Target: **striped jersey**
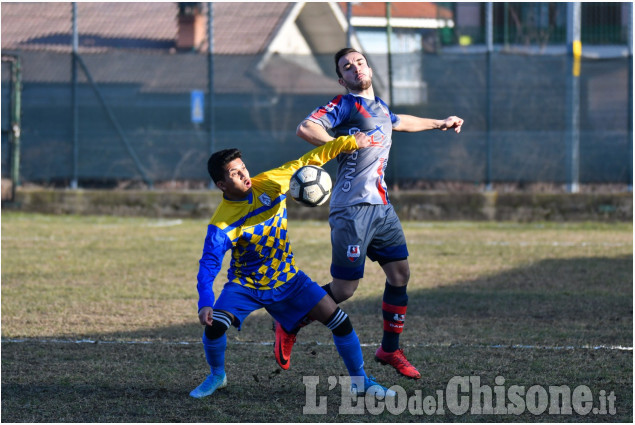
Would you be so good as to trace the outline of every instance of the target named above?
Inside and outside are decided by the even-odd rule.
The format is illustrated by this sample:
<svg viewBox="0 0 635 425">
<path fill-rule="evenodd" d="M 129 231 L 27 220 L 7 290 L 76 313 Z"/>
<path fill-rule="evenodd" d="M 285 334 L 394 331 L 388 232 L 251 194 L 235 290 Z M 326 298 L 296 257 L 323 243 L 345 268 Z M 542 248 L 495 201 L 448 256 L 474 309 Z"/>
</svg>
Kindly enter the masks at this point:
<svg viewBox="0 0 635 425">
<path fill-rule="evenodd" d="M 337 176 L 330 202 L 331 207 L 343 207 L 361 203 L 376 204 L 389 204 L 387 189 L 384 179 L 384 175 L 392 142 L 392 130 L 401 120 L 391 112 L 385 102 L 378 97 L 371 99 L 349 93 L 345 95 L 339 95 L 334 98 L 325 106 L 319 107 L 310 114 L 307 119 L 322 126 L 336 137 L 344 135 L 352 135 L 358 131 L 362 131 L 372 138 L 372 147 L 356 151 L 351 154 L 342 153 L 337 157 L 338 165 Z"/>
<path fill-rule="evenodd" d="M 226 251 L 232 252 L 226 280 L 257 290 L 269 290 L 280 287 L 290 281 L 298 273 L 287 232 L 287 222 L 286 193 L 289 188 L 290 179 L 294 172 L 305 165 L 322 165 L 343 151 L 357 149 L 355 137 L 341 137 L 307 153 L 297 160 L 291 161 L 278 168 L 259 174 L 251 179 L 252 185 L 251 190 L 245 199 L 234 201 L 223 198 L 208 224 L 202 257 L 199 262 L 199 267 L 197 288 L 199 295 L 198 309 L 207 306 L 212 307 L 214 302 L 213 283 L 220 270 Z"/>
</svg>

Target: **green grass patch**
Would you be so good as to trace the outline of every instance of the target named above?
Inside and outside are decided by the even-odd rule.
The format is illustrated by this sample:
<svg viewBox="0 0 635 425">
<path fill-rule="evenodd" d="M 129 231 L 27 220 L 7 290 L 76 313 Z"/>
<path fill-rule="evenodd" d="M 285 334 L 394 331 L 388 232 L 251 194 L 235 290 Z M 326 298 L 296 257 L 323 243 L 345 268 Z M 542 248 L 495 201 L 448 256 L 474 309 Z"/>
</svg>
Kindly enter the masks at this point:
<svg viewBox="0 0 635 425">
<path fill-rule="evenodd" d="M 446 422 L 519 421 L 632 422 L 632 351 L 584 348 L 598 346 L 632 346 L 633 230 L 631 223 L 534 223 L 404 222 L 410 253 L 409 309 L 401 342 L 409 359 L 423 372 L 422 380 L 410 381 L 371 360 L 381 337 L 381 301 L 385 279 L 378 265 L 368 262 L 365 277 L 354 297 L 341 305 L 350 316 L 362 343 L 367 371 L 385 385 L 401 385 L 410 397 L 418 391 L 433 396 L 455 376 L 479 376 L 483 384 L 493 387 L 499 375 L 508 386 L 589 386 L 596 400 L 601 390 L 615 395 L 616 414 L 510 415 L 451 414 L 417 415 L 410 412 L 354 415 L 339 414 L 341 395 L 328 387 L 328 377 L 347 374 L 326 328 L 315 323 L 300 332 L 289 372 L 279 370 L 273 358 L 271 320 L 263 311 L 248 317 L 241 331 L 228 331 L 227 367 L 229 386 L 206 400 L 191 400 L 187 394 L 205 377 L 207 368 L 200 342 L 202 329 L 196 316 L 196 276 L 207 220 L 162 220 L 143 218 L 56 216 L 2 212 L 2 417 L 5 422 Z M 298 265 L 320 284 L 329 282 L 330 238 L 327 222 L 291 222 L 289 228 Z M 326 415 L 302 415 L 306 399 L 303 376 L 320 376 L 318 395 L 329 396 Z M 220 293 L 226 269 L 217 279 L 216 291 Z M 55 342 L 89 339 L 97 343 Z"/>
</svg>

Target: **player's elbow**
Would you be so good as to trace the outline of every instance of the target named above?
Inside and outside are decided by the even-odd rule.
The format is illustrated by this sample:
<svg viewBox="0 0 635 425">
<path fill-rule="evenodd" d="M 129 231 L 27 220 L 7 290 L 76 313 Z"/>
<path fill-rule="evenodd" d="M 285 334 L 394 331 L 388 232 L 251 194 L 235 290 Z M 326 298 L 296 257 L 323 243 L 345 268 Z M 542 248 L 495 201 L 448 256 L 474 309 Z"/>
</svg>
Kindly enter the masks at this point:
<svg viewBox="0 0 635 425">
<path fill-rule="evenodd" d="M 297 127 L 296 132 L 297 136 L 298 136 L 309 143 L 315 146 L 320 146 L 326 143 L 332 139 L 324 129 L 320 125 L 308 120 L 305 120 Z"/>
<path fill-rule="evenodd" d="M 307 120 L 304 120 L 297 126 L 296 131 L 296 135 L 301 138 L 306 139 L 307 135 L 307 131 L 308 124 Z"/>
</svg>

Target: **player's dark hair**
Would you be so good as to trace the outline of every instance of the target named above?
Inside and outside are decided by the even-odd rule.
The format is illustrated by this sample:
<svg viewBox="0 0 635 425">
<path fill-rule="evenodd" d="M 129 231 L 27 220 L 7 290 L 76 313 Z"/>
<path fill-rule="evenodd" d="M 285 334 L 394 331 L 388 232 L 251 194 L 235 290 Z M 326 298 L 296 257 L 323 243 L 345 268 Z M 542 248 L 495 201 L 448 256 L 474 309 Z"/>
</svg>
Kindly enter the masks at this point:
<svg viewBox="0 0 635 425">
<path fill-rule="evenodd" d="M 367 60 L 366 56 L 362 53 L 353 48 L 349 47 L 340 50 L 335 54 L 334 58 L 335 62 L 335 66 L 336 72 L 339 78 L 342 78 L 342 75 L 339 69 L 338 63 L 341 58 L 342 57 L 347 54 L 352 52 L 361 54 L 364 58 L 367 62 Z"/>
<path fill-rule="evenodd" d="M 238 158 L 241 158 L 241 153 L 238 149 L 234 148 L 227 149 L 221 150 L 212 154 L 208 160 L 207 166 L 209 175 L 215 183 L 224 179 L 225 170 L 225 166 L 230 162 Z"/>
</svg>

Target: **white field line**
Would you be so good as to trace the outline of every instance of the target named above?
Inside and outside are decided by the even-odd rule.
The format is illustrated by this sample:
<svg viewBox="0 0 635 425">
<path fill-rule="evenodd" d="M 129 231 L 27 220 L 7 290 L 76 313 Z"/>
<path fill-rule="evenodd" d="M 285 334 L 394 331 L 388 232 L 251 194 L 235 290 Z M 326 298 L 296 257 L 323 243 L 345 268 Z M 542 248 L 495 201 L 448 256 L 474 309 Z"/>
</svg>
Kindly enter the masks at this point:
<svg viewBox="0 0 635 425">
<path fill-rule="evenodd" d="M 450 343 L 421 343 L 417 344 L 405 344 L 404 347 L 417 348 L 424 348 L 428 347 L 439 348 L 470 348 L 493 349 L 515 349 L 538 350 L 556 351 L 561 350 L 598 350 L 621 351 L 633 351 L 633 347 L 617 345 L 582 345 L 574 346 L 570 345 L 556 346 L 540 345 L 518 344 L 509 345 L 497 344 L 472 344 Z M 201 341 L 151 341 L 129 340 L 102 340 L 82 339 L 78 340 L 66 339 L 11 338 L 10 338 L 2 338 L 1 343 L 8 343 L 77 344 L 110 344 L 133 345 L 200 345 Z M 273 342 L 257 342 L 227 341 L 231 345 L 273 346 Z M 334 346 L 334 343 L 322 343 L 313 341 L 311 342 L 299 342 L 295 345 L 305 345 Z M 375 347 L 379 345 L 378 343 L 362 343 L 361 347 Z"/>
</svg>

